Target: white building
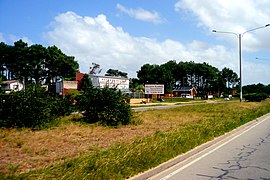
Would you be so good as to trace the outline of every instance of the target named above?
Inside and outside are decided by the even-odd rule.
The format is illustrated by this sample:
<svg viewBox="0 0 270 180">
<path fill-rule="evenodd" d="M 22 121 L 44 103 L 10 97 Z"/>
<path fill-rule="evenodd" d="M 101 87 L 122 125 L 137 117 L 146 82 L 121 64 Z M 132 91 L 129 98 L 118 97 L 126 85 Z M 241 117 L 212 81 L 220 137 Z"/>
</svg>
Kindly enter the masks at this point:
<svg viewBox="0 0 270 180">
<path fill-rule="evenodd" d="M 115 88 L 121 90 L 123 92 L 128 92 L 129 90 L 129 80 L 130 79 L 121 77 L 107 76 L 102 76 L 90 75 L 91 80 L 94 87 L 103 88 L 107 86 L 107 87 L 111 88 Z"/>
<path fill-rule="evenodd" d="M 0 83 L 1 89 L 3 91 L 6 93 L 9 93 L 15 91 L 19 91 L 23 89 L 23 84 L 21 83 L 17 80 L 7 80 L 9 81 L 4 81 Z"/>
</svg>

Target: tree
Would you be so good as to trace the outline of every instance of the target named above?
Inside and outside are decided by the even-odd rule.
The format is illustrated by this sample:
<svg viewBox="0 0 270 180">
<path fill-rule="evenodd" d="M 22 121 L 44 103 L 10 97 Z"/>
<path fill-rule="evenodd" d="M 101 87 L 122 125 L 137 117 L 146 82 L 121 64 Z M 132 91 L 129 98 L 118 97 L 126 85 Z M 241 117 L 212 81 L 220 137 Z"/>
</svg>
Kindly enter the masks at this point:
<svg viewBox="0 0 270 180">
<path fill-rule="evenodd" d="M 144 64 L 138 72 L 137 70 L 137 76 L 141 84 L 152 83 L 160 83 L 165 85 L 165 93 L 171 93 L 172 88 L 178 88 L 187 86 L 191 86 L 196 88 L 199 95 L 205 96 L 211 92 L 213 93 L 218 92 L 224 92 L 226 83 L 224 82 L 228 81 L 230 86 L 235 86 L 239 80 L 237 74 L 231 70 L 227 68 L 220 71 L 216 68 L 206 63 L 196 63 L 192 61 L 188 62 L 182 62 L 182 61 L 177 64 L 175 60 L 171 60 L 163 64 L 159 65 Z"/>
<path fill-rule="evenodd" d="M 55 46 L 51 46 L 47 48 L 48 51 L 45 64 L 46 73 L 46 83 L 48 84 L 51 82 L 55 82 L 57 77 L 68 78 L 76 77 L 75 76 L 75 74 L 79 67 L 78 63 L 79 62 L 75 61 L 74 57 L 65 55 L 60 49 Z"/>
<path fill-rule="evenodd" d="M 27 43 L 26 43 L 21 40 L 14 42 L 14 46 L 7 49 L 8 53 L 8 57 L 6 60 L 6 65 L 9 71 L 9 78 L 13 79 L 17 79 L 21 81 L 27 81 L 29 76 L 30 76 L 29 67 L 27 61 L 28 47 Z"/>
<path fill-rule="evenodd" d="M 89 74 L 96 75 L 94 74 L 99 74 L 102 70 L 101 68 L 100 70 L 100 65 L 96 63 L 93 62 L 92 64 L 92 68 L 91 66 L 90 69 Z"/>
<path fill-rule="evenodd" d="M 11 79 L 17 79 L 21 81 L 24 81 L 26 85 L 33 82 L 37 84 L 44 83 L 43 79 L 47 79 L 45 85 L 55 81 L 56 77 L 75 79 L 75 74 L 79 67 L 78 63 L 73 56 L 68 56 L 63 53 L 60 49 L 55 46 L 51 46 L 47 48 L 37 44 L 28 47 L 27 43 L 26 43 L 21 40 L 14 42 L 14 46 L 9 46 L 2 42 L 0 45 L 0 79 L 3 75 L 5 71 L 6 75 L 6 78 L 10 80 Z"/>
<path fill-rule="evenodd" d="M 7 72 L 6 63 L 7 65 L 8 54 L 8 50 L 9 46 L 3 42 L 1 42 L 0 45 L 0 79 L 2 80 L 6 80 L 6 78 L 5 73 Z"/>
<path fill-rule="evenodd" d="M 88 89 L 94 88 L 93 87 L 92 82 L 88 74 L 84 74 L 84 75 L 81 81 L 79 90 L 86 91 Z"/>
<path fill-rule="evenodd" d="M 36 44 L 29 47 L 29 52 L 27 57 L 29 61 L 29 65 L 31 76 L 34 80 L 35 84 L 41 84 L 44 79 L 45 79 L 46 71 L 45 67 L 46 63 L 47 49 L 41 45 Z"/>
<path fill-rule="evenodd" d="M 109 71 L 108 69 L 105 75 L 106 76 L 112 76 L 121 77 L 128 78 L 127 75 L 127 73 L 117 70 L 113 69 L 109 69 Z"/>
<path fill-rule="evenodd" d="M 152 83 L 156 83 L 158 79 L 156 77 L 160 75 L 158 74 L 159 75 L 153 74 L 158 71 L 159 66 L 157 65 L 144 64 L 141 68 L 141 69 L 137 71 L 137 76 L 141 84 Z"/>
</svg>

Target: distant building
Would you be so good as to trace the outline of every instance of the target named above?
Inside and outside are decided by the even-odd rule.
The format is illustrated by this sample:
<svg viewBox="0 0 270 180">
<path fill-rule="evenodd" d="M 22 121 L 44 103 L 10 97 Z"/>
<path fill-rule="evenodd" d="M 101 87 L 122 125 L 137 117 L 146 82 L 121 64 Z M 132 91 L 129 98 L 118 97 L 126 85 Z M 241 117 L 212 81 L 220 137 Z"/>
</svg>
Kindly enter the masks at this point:
<svg viewBox="0 0 270 180">
<path fill-rule="evenodd" d="M 95 76 L 91 75 L 90 77 L 92 81 L 94 87 L 101 88 L 107 87 L 111 88 L 115 88 L 121 90 L 122 92 L 129 91 L 129 80 L 130 79 L 121 77 L 107 76 Z"/>
<path fill-rule="evenodd" d="M 9 81 L 4 81 L 0 83 L 1 89 L 3 91 L 6 93 L 14 92 L 15 91 L 19 91 L 23 89 L 23 84 L 18 81 L 19 80 L 7 80 Z"/>
<path fill-rule="evenodd" d="M 179 97 L 192 98 L 194 97 L 197 91 L 196 90 L 194 87 L 181 87 L 174 89 L 173 92 L 174 97 Z"/>
<path fill-rule="evenodd" d="M 128 92 L 129 90 L 129 79 L 127 78 L 111 76 L 103 76 L 93 75 L 89 75 L 90 78 L 94 87 L 99 88 L 103 88 L 107 86 L 107 87 L 111 88 L 115 88 L 120 90 L 123 92 Z M 84 74 L 82 73 L 78 73 L 77 71 L 76 75 L 76 79 L 78 83 L 79 86 L 82 78 Z"/>
</svg>

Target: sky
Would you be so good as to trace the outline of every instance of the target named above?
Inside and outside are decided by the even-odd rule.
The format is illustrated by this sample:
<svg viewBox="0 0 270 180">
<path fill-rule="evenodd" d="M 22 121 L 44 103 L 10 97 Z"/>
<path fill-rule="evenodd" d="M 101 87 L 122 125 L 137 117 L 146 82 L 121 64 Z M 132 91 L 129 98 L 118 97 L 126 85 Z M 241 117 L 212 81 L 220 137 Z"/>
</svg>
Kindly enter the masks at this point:
<svg viewBox="0 0 270 180">
<path fill-rule="evenodd" d="M 202 0 L 115 0 L 28 0 L 0 0 L 0 41 L 10 45 L 20 39 L 29 44 L 41 44 L 46 47 L 55 45 L 63 51 L 66 55 L 73 56 L 80 66 L 80 71 L 87 74 L 93 62 L 99 64 L 102 70 L 100 75 L 104 75 L 108 69 L 116 69 L 128 73 L 129 77 L 133 78 L 144 64 L 163 64 L 170 60 L 183 61 L 193 61 L 197 63 L 205 62 L 221 70 L 225 67 L 232 69 L 239 75 L 239 40 L 237 35 L 241 35 L 243 85 L 262 83 L 270 85 L 270 26 L 266 27 L 270 22 L 270 0 Z M 212 30 L 220 31 L 229 33 L 213 33 Z M 258 27 L 264 27 L 253 31 L 248 31 Z"/>
</svg>

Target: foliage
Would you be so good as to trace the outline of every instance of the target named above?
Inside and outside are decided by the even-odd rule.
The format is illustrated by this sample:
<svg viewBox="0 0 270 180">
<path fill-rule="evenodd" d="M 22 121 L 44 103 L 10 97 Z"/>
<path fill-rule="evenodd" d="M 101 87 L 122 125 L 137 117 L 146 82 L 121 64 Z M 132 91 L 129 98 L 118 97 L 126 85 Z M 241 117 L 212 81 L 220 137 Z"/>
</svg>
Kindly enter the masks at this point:
<svg viewBox="0 0 270 180">
<path fill-rule="evenodd" d="M 254 102 L 259 102 L 266 99 L 267 98 L 267 94 L 265 93 L 250 93 L 252 94 L 248 94 L 244 95 L 245 100 L 247 101 Z"/>
<path fill-rule="evenodd" d="M 71 113 L 76 110 L 72 103 L 72 99 L 67 96 L 64 97 L 60 96 L 55 96 L 57 97 L 52 97 L 48 98 L 50 105 L 51 113 L 52 111 L 51 115 L 58 117 L 59 116 L 69 115 Z"/>
<path fill-rule="evenodd" d="M 254 84 L 243 86 L 243 92 L 244 94 L 257 93 L 265 93 L 269 95 L 270 95 L 270 84 L 267 86 L 260 83 L 256 84 Z"/>
<path fill-rule="evenodd" d="M 60 49 L 55 46 L 44 47 L 41 45 L 35 44 L 30 46 L 26 43 L 21 40 L 14 42 L 13 46 L 4 44 L 6 43 L 0 42 L 0 77 L 4 76 L 8 79 L 18 79 L 16 80 L 24 81 L 26 85 L 34 83 L 39 84 L 44 83 L 45 79 L 47 85 L 51 82 L 55 82 L 55 77 L 70 78 L 75 78 L 75 73 L 79 66 L 77 62 L 74 57 L 65 55 Z"/>
<path fill-rule="evenodd" d="M 33 86 L 24 91 L 20 91 L 12 93 L 8 95 L 2 95 L 0 98 L 0 127 L 16 127 L 20 128 L 23 127 L 36 128 L 40 128 L 47 125 L 55 120 L 55 118 L 59 116 L 64 115 L 71 113 L 72 109 L 72 105 L 69 99 L 50 95 L 46 93 L 44 89 L 38 86 Z"/>
<path fill-rule="evenodd" d="M 93 88 L 92 82 L 88 74 L 84 74 L 83 78 L 81 80 L 79 90 L 85 91 L 90 88 Z"/>
<path fill-rule="evenodd" d="M 165 85 L 165 93 L 171 93 L 173 88 L 178 88 L 188 86 L 194 86 L 197 90 L 198 96 L 203 96 L 209 93 L 217 93 L 221 94 L 221 92 L 228 91 L 229 88 L 230 87 L 235 87 L 239 80 L 237 74 L 228 68 L 225 68 L 221 71 L 214 67 L 206 63 L 183 62 L 181 60 L 178 64 L 175 60 L 171 60 L 163 64 L 159 65 L 144 64 L 138 72 L 137 70 L 137 76 L 141 84 L 154 84 L 159 83 Z M 229 84 L 228 88 L 226 84 Z"/>
<path fill-rule="evenodd" d="M 83 88 L 83 95 L 80 96 L 78 100 L 79 108 L 82 111 L 84 111 L 85 121 L 90 123 L 99 122 L 105 125 L 116 126 L 121 124 L 124 125 L 129 124 L 131 120 L 131 109 L 128 103 L 128 97 L 122 94 L 120 91 L 116 91 L 107 87 L 102 89 L 94 88 L 92 84 L 84 83 L 88 85 Z M 83 82 L 88 82 L 87 77 L 83 77 Z"/>
<path fill-rule="evenodd" d="M 90 67 L 89 75 L 90 74 L 95 75 L 100 73 L 102 70 L 101 68 L 100 70 L 100 65 L 96 63 L 93 62 L 92 65 L 94 66 Z"/>
<path fill-rule="evenodd" d="M 109 71 L 108 69 L 105 75 L 106 76 L 111 76 L 122 77 L 127 78 L 127 73 L 117 70 L 113 69 L 109 69 Z"/>
<path fill-rule="evenodd" d="M 160 164 L 201 144 L 213 139 L 269 112 L 270 104 L 266 102 L 264 103 L 238 103 L 212 104 L 184 107 L 173 110 L 167 110 L 151 111 L 150 114 L 151 118 L 157 118 L 164 122 L 168 121 L 168 116 L 182 115 L 186 113 L 190 116 L 191 113 L 197 113 L 199 118 L 196 120 L 193 115 L 188 123 L 183 124 L 179 124 L 174 128 L 169 131 L 158 131 L 154 134 L 136 140 L 131 143 L 118 143 L 108 148 L 95 151 L 72 160 L 68 160 L 61 164 L 57 164 L 44 169 L 36 170 L 21 174 L 13 177 L 24 179 L 32 178 L 39 179 L 63 179 L 67 178 L 74 179 L 126 179 L 139 173 L 155 167 Z M 144 112 L 148 114 L 150 112 Z M 163 116 L 160 114 L 166 114 Z"/>
</svg>

